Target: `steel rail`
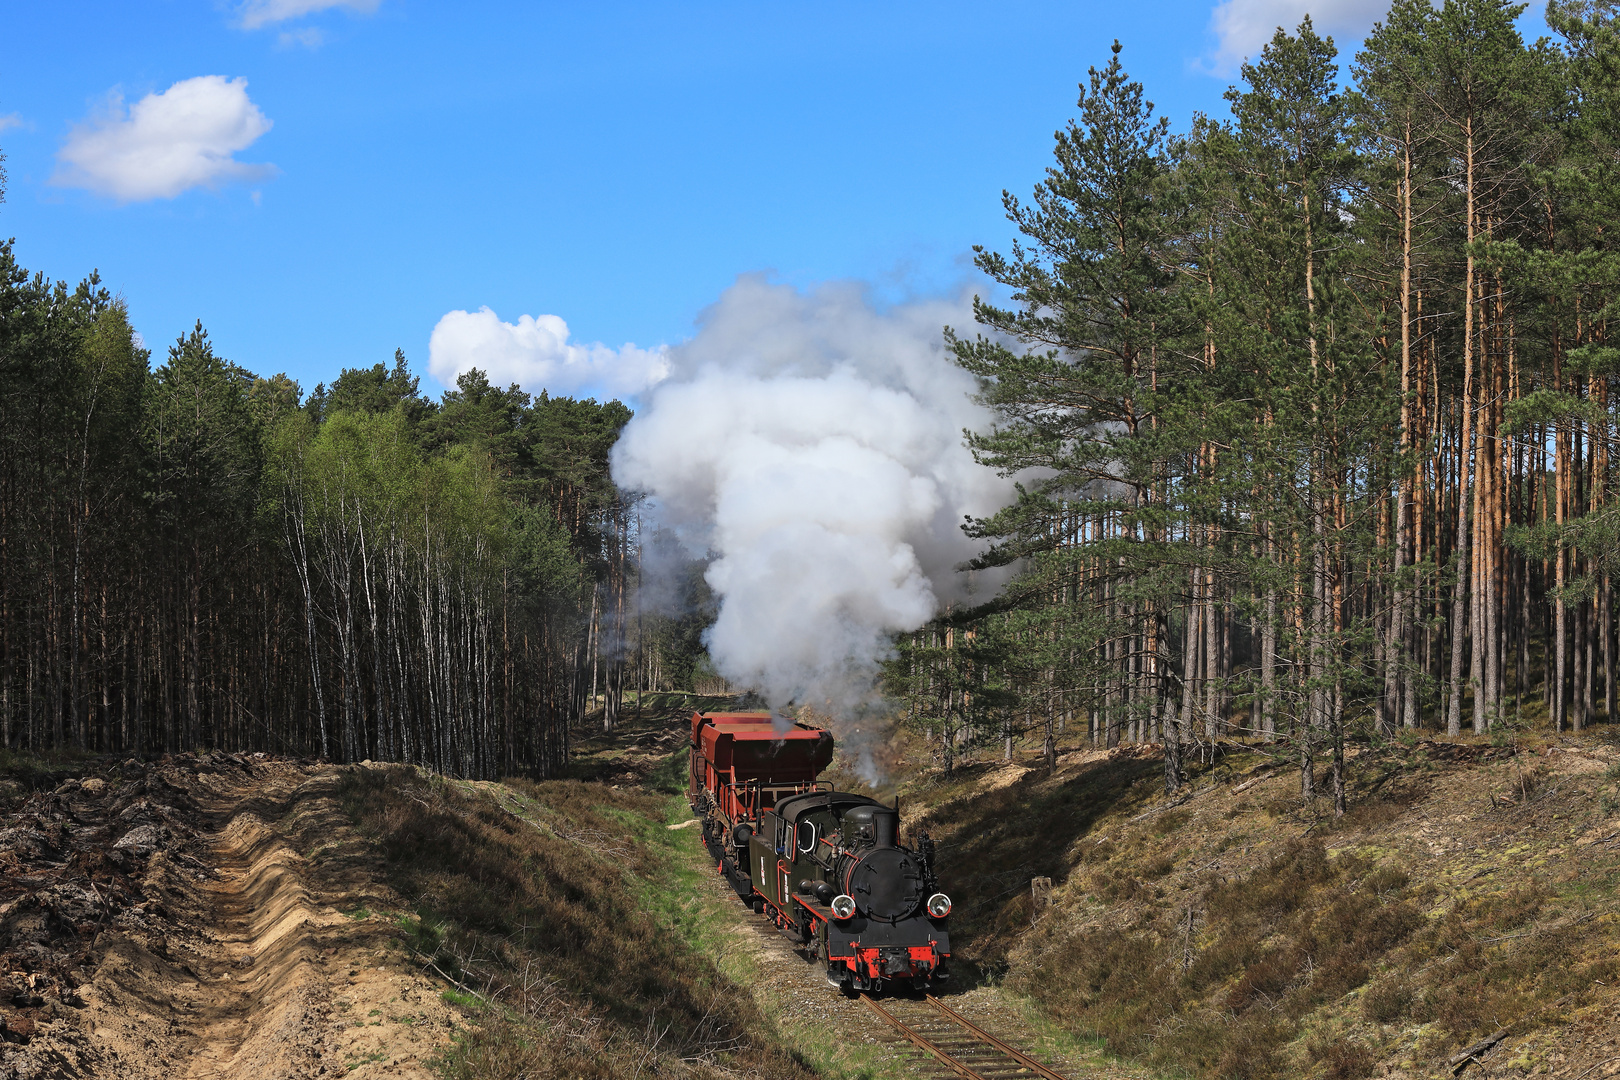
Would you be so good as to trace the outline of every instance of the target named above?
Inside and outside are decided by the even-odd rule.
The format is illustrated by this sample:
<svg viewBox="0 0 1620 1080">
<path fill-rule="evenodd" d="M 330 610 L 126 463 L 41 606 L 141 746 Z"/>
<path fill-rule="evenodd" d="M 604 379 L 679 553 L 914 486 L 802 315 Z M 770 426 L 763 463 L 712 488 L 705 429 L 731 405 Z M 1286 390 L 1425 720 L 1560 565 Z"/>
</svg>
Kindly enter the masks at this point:
<svg viewBox="0 0 1620 1080">
<path fill-rule="evenodd" d="M 1000 1040 L 977 1026 L 955 1010 L 946 1005 L 933 995 L 928 993 L 926 1000 L 941 1013 L 970 1032 L 977 1037 L 1013 1059 L 1020 1064 L 1034 1071 L 1045 1080 L 1067 1080 L 1063 1077 L 1035 1059 Z"/>
<path fill-rule="evenodd" d="M 912 1028 L 870 997 L 862 993 L 861 998 L 870 1008 L 897 1030 L 909 1041 L 918 1048 L 928 1053 L 965 1080 L 989 1080 L 984 1076 L 950 1055 L 926 1037 Z"/>
</svg>

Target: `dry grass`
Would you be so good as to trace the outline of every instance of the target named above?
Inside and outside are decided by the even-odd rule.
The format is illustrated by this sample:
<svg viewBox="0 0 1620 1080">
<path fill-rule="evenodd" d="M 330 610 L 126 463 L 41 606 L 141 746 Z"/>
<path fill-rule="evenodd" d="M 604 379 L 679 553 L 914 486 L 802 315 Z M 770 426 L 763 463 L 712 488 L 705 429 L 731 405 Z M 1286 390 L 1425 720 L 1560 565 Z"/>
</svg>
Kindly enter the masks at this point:
<svg viewBox="0 0 1620 1080">
<path fill-rule="evenodd" d="M 1031 966 L 1015 968 L 1010 985 L 1044 1001 L 1054 1016 L 1105 1035 L 1117 1050 L 1164 1066 L 1179 1065 L 1209 1076 L 1260 1078 L 1286 1074 L 1281 1048 L 1299 1034 L 1298 1021 L 1324 1003 L 1341 997 L 1367 983 L 1372 965 L 1409 938 L 1423 917 L 1392 885 L 1391 878 L 1351 855 L 1330 860 L 1322 843 L 1310 839 L 1289 841 L 1273 858 L 1250 873 L 1207 889 L 1202 899 L 1203 929 L 1185 941 L 1179 957 L 1165 947 L 1163 928 L 1147 917 L 1134 927 L 1094 926 L 1047 943 Z M 1188 1023 L 1165 1030 L 1165 1013 L 1195 1014 L 1203 1010 L 1230 1019 L 1227 1023 Z M 1120 868 L 1108 869 L 1097 895 L 1103 895 L 1117 883 Z M 1153 869 L 1162 856 L 1148 855 L 1142 862 Z"/>
<path fill-rule="evenodd" d="M 797 1077 L 811 1074 L 779 1045 L 751 998 L 717 971 L 712 962 L 664 931 L 637 899 L 661 857 L 637 841 L 635 823 L 664 813 L 662 799 L 575 781 L 474 785 L 433 780 L 399 767 L 355 771 L 346 787 L 345 805 L 362 829 L 375 839 L 397 890 L 416 899 L 416 916 L 406 922 L 418 951 L 466 996 L 484 1004 L 478 1029 L 461 1040 L 443 1063 L 446 1077 L 484 1080 L 657 1075 Z"/>
<path fill-rule="evenodd" d="M 1619 902 L 1620 866 L 1620 753 L 1600 732 L 1537 757 L 1500 746 L 1422 742 L 1363 750 L 1352 758 L 1351 811 L 1341 820 L 1298 796 L 1298 773 L 1288 762 L 1241 750 L 1195 771 L 1190 798 L 1163 799 L 1158 761 L 1126 755 L 1079 755 L 1055 778 L 1036 771 L 1015 783 L 984 792 L 976 777 L 1004 767 L 997 762 L 915 786 L 908 794 L 939 840 L 947 889 L 960 898 L 959 947 L 1069 1031 L 1102 1036 L 1113 1053 L 1211 1080 L 1428 1074 L 1459 1048 L 1507 1026 L 1502 1052 L 1528 1072 L 1539 1062 L 1579 1060 L 1567 1043 L 1620 1006 Z M 1039 875 L 1055 879 L 1055 908 L 1031 929 L 1028 881 Z"/>
</svg>

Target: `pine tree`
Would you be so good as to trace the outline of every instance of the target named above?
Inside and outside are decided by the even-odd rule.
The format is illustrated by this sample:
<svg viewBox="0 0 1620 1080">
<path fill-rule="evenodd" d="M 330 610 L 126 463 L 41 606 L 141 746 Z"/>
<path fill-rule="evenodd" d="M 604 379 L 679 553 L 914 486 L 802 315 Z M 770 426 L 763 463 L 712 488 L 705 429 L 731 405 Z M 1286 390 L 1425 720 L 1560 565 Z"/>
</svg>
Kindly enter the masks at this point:
<svg viewBox="0 0 1620 1080">
<path fill-rule="evenodd" d="M 1165 262 L 1166 216 L 1160 203 L 1167 171 L 1167 120 L 1155 118 L 1141 86 L 1124 73 L 1117 41 L 1107 67 L 1091 70 L 1079 98 L 1079 117 L 1055 136 L 1055 162 L 1029 205 L 1004 192 L 1006 215 L 1024 237 L 1007 256 L 976 248 L 979 268 L 1012 291 L 1015 308 L 999 308 L 975 299 L 975 318 L 996 336 L 968 340 L 947 334 L 958 362 L 981 379 L 982 399 L 998 416 L 994 430 L 969 435 L 977 460 L 1008 475 L 1036 467 L 1046 476 L 1021 486 L 1015 504 L 973 527 L 974 534 L 997 539 L 981 567 L 1030 558 L 1034 569 L 1014 585 L 1006 605 L 1046 614 L 1044 627 L 1027 631 L 1050 655 L 1043 682 L 1054 687 L 1059 659 L 1101 648 L 1112 671 L 1102 684 L 1040 701 L 1048 766 L 1055 766 L 1054 724 L 1060 710 L 1101 708 L 1110 746 L 1126 724 L 1143 738 L 1163 721 L 1170 685 L 1167 666 L 1168 606 L 1137 549 L 1166 543 L 1165 505 L 1172 476 L 1157 416 L 1158 402 L 1179 376 L 1160 351 L 1175 313 L 1166 303 L 1171 274 Z M 1180 783 L 1179 734 L 1174 725 L 1166 731 L 1168 787 Z M 1089 615 L 1063 615 L 1066 607 L 1080 607 Z"/>
</svg>

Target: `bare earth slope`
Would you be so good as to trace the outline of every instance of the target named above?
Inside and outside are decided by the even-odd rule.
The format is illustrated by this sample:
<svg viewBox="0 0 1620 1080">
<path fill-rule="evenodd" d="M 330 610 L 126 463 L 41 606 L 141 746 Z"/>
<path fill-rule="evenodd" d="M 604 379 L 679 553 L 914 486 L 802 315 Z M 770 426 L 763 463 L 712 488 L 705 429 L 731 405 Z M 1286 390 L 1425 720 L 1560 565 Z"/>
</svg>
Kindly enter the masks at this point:
<svg viewBox="0 0 1620 1080">
<path fill-rule="evenodd" d="M 131 761 L 105 775 L 33 794 L 0 822 L 0 1079 L 64 1076 L 242 1078 L 431 1075 L 422 1063 L 447 1041 L 460 1019 L 399 946 L 400 932 L 366 909 L 399 909 L 334 797 L 341 769 L 253 757 L 203 754 L 145 766 Z"/>
</svg>

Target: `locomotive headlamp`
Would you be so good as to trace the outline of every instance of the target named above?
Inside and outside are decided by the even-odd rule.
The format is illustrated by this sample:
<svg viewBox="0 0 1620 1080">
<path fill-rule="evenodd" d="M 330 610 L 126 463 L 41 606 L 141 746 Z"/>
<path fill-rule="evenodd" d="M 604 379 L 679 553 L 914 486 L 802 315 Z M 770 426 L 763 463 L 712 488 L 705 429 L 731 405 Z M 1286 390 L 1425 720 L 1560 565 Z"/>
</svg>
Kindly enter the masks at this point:
<svg viewBox="0 0 1620 1080">
<path fill-rule="evenodd" d="M 854 914 L 856 905 L 852 897 L 846 894 L 839 894 L 831 900 L 830 907 L 835 918 L 839 920 L 844 920 L 849 918 Z"/>
<path fill-rule="evenodd" d="M 927 899 L 926 907 L 929 915 L 935 918 L 943 918 L 950 914 L 952 905 L 948 895 L 941 893 L 935 893 Z"/>
</svg>

